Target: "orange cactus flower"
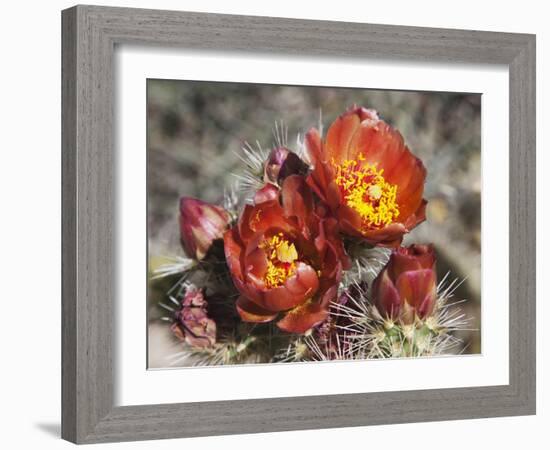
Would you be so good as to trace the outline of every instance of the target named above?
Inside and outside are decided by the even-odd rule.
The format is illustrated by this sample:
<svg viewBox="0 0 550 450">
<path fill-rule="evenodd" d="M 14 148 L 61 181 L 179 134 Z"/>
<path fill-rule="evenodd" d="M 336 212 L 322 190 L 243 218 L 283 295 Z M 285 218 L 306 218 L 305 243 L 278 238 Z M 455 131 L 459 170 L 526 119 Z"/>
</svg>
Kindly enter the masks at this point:
<svg viewBox="0 0 550 450">
<path fill-rule="evenodd" d="M 316 212 L 312 193 L 304 178 L 298 175 L 291 175 L 283 181 L 281 191 L 269 184 L 257 193 L 254 204 L 246 206 L 236 226 L 226 232 L 224 236 L 225 255 L 234 283 L 240 294 L 236 307 L 242 320 L 248 322 L 269 322 L 279 317 L 277 326 L 284 331 L 302 334 L 327 319 L 329 302 L 335 298 L 343 270 L 348 264 L 341 241 L 338 237 L 336 219 L 324 217 L 321 210 Z"/>
<path fill-rule="evenodd" d="M 374 281 L 372 291 L 374 302 L 381 314 L 389 318 L 398 319 L 408 324 L 413 323 L 416 317 L 423 319 L 431 315 L 435 306 L 437 288 L 435 266 L 435 253 L 432 245 L 412 245 L 408 248 L 400 247 L 393 251 L 387 264 Z"/>
<path fill-rule="evenodd" d="M 425 219 L 426 200 L 422 199 L 426 174 L 426 170 L 422 162 L 410 152 L 399 132 L 380 119 L 375 111 L 354 106 L 338 118 L 330 127 L 324 142 L 316 129 L 311 129 L 306 135 L 306 144 L 314 168 L 308 179 L 310 186 L 329 207 L 339 222 L 341 229 L 345 234 L 363 239 L 372 244 L 393 247 L 400 245 L 404 235 Z"/>
</svg>

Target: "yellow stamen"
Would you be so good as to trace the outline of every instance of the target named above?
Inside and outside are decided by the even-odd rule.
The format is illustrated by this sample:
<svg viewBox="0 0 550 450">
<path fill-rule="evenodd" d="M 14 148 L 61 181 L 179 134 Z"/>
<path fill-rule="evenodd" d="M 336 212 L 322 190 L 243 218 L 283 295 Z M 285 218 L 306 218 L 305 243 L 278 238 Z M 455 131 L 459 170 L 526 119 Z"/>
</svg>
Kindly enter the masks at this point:
<svg viewBox="0 0 550 450">
<path fill-rule="evenodd" d="M 283 285 L 287 278 L 293 275 L 296 269 L 295 261 L 299 258 L 295 245 L 284 238 L 283 233 L 278 233 L 260 244 L 260 248 L 264 249 L 268 258 L 268 265 L 264 280 L 267 288 L 271 288 Z"/>
<path fill-rule="evenodd" d="M 360 163 L 366 159 L 363 155 L 359 153 L 358 160 L 347 160 L 340 164 L 332 163 L 336 170 L 336 183 L 339 187 L 347 205 L 359 213 L 362 219 L 363 229 L 379 228 L 391 224 L 399 215 L 399 210 L 396 200 L 398 186 L 388 183 L 383 176 L 384 169 L 377 170 L 376 164 Z"/>
<path fill-rule="evenodd" d="M 277 247 L 276 254 L 279 261 L 287 263 L 291 263 L 297 259 L 298 257 L 297 251 L 294 244 L 289 244 L 288 241 L 282 241 L 280 245 Z"/>
</svg>

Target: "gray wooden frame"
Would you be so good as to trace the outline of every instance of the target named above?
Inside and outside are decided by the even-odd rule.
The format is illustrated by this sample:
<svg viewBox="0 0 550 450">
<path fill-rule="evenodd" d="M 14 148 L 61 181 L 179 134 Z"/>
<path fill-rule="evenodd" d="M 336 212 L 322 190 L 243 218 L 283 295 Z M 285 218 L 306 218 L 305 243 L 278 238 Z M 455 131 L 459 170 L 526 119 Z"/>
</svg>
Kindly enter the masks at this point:
<svg viewBox="0 0 550 450">
<path fill-rule="evenodd" d="M 62 132 L 62 204 L 63 208 L 62 285 L 62 438 L 78 443 L 85 443 L 246 433 L 533 414 L 535 410 L 535 41 L 534 35 L 348 23 L 86 6 L 77 6 L 62 12 Z M 422 61 L 503 64 L 509 66 L 510 96 L 510 311 L 510 385 L 483 387 L 251 400 L 113 407 L 113 325 L 115 269 L 114 254 L 114 176 L 113 55 L 115 44 L 136 44 L 277 54 L 305 54 L 325 57 L 386 58 Z"/>
</svg>

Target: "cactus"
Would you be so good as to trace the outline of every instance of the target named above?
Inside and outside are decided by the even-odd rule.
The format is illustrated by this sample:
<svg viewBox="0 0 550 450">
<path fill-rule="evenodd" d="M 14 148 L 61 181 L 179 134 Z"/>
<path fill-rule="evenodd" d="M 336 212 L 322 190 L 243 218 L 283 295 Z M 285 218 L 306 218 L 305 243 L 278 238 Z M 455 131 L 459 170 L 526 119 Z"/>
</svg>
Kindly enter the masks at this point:
<svg viewBox="0 0 550 450">
<path fill-rule="evenodd" d="M 188 257 L 175 256 L 152 272 L 151 281 L 167 280 L 171 283 L 166 292 L 166 299 L 158 305 L 166 312 L 160 319 L 171 326 L 178 349 L 167 359 L 167 366 L 196 366 L 420 357 L 461 353 L 465 346 L 455 333 L 470 328 L 472 320 L 465 315 L 453 294 L 463 281 L 451 278 L 449 273 L 436 285 L 435 257 L 433 247 L 413 245 L 407 248 L 396 246 L 402 236 L 391 234 L 384 238 L 373 237 L 372 230 L 360 228 L 349 235 L 340 230 L 341 243 L 326 240 L 341 261 L 339 266 L 342 273 L 324 281 L 336 281 L 336 286 L 325 287 L 315 304 L 310 299 L 285 311 L 263 307 L 245 314 L 235 307 L 244 292 L 252 292 L 236 277 L 223 243 L 226 234 L 237 225 L 245 205 L 254 201 L 259 190 L 268 198 L 278 194 L 287 175 L 282 165 L 291 153 L 289 174 L 305 180 L 313 170 L 304 139 L 298 136 L 296 153 L 288 149 L 288 129 L 282 122 L 275 125 L 273 150 L 267 151 L 258 142 L 254 148 L 246 142 L 242 149 L 243 172 L 235 176 L 235 184 L 224 192 L 223 205 L 213 205 L 193 199 L 185 199 L 180 225 L 182 245 Z M 274 287 L 293 274 L 293 265 L 300 256 L 293 244 L 286 243 L 287 254 L 276 251 L 271 257 L 280 276 Z M 307 311 L 311 318 L 306 332 L 272 321 L 274 316 L 292 318 Z M 316 197 L 322 193 L 315 191 L 315 213 L 319 224 L 334 223 L 330 209 Z M 379 119 L 372 110 L 357 110 L 352 111 L 370 123 Z M 425 202 L 411 220 L 414 227 L 420 222 Z M 301 219 L 291 218 L 305 234 L 318 225 L 300 228 Z M 304 208 L 302 198 L 292 200 L 292 208 Z M 310 278 L 312 289 L 322 282 Z M 293 185 L 306 189 L 304 181 Z M 326 255 L 318 249 L 310 255 Z M 315 269 L 320 278 L 322 265 Z M 200 300 L 192 300 L 200 291 Z M 319 235 L 325 240 L 325 229 Z M 362 179 L 371 175 L 364 171 Z"/>
</svg>

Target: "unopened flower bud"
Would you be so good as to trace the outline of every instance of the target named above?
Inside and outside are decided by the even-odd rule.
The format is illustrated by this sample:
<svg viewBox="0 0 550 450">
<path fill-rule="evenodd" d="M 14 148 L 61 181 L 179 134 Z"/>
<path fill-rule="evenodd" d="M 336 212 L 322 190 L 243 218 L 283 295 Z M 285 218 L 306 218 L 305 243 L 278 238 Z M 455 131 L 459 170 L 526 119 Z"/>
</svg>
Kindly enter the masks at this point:
<svg viewBox="0 0 550 450">
<path fill-rule="evenodd" d="M 382 316 L 394 320 L 399 319 L 406 324 L 412 324 L 416 317 L 423 319 L 432 314 L 436 301 L 436 279 L 434 250 L 432 245 L 412 245 L 408 248 L 400 247 L 393 251 L 387 264 L 374 281 L 373 286 L 373 296 L 375 304 Z"/>
<path fill-rule="evenodd" d="M 298 174 L 302 175 L 307 173 L 308 166 L 300 159 L 298 155 L 283 147 L 279 147 L 272 149 L 266 162 L 264 169 L 264 181 L 267 183 L 281 184 L 284 179 L 288 176 Z"/>
<path fill-rule="evenodd" d="M 181 243 L 188 256 L 200 260 L 204 258 L 214 241 L 223 238 L 223 234 L 229 224 L 230 218 L 229 214 L 221 207 L 189 197 L 182 197 L 180 200 L 180 214 L 179 218 Z"/>
</svg>

